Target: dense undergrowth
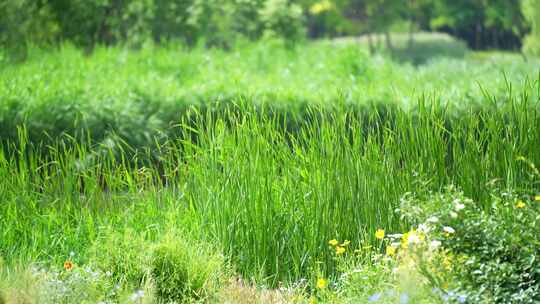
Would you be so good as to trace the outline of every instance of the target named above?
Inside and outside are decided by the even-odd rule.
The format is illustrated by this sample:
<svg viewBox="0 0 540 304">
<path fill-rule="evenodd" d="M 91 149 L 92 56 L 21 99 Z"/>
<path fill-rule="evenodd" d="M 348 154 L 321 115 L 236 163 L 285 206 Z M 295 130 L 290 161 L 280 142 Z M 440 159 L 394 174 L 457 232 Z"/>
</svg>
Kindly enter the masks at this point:
<svg viewBox="0 0 540 304">
<path fill-rule="evenodd" d="M 20 266 L 30 279 L 18 279 L 35 287 L 36 296 L 52 302 L 77 302 L 86 295 L 97 301 L 217 301 L 244 296 L 220 291 L 223 286 L 240 285 L 227 280 L 236 275 L 251 283 L 275 287 L 294 286 L 290 301 L 367 301 L 367 294 L 392 303 L 406 295 L 418 297 L 418 303 L 466 299 L 510 300 L 521 289 L 533 294 L 538 286 L 538 272 L 533 266 L 538 254 L 538 240 L 517 239 L 517 232 L 503 235 L 499 246 L 469 238 L 461 232 L 472 227 L 483 239 L 500 237 L 486 233 L 500 224 L 508 224 L 513 217 L 487 217 L 500 211 L 493 199 L 500 196 L 510 211 L 518 198 L 532 206 L 540 186 L 532 164 L 540 164 L 540 113 L 537 84 L 531 67 L 508 59 L 506 79 L 488 60 L 470 58 L 459 62 L 440 58 L 424 66 L 397 65 L 384 57 L 370 58 L 355 48 L 325 45 L 298 50 L 254 48 L 227 53 L 218 50 L 181 52 L 156 49 L 157 54 L 125 53 L 119 49 L 102 49 L 87 58 L 70 47 L 18 66 L 3 67 L 0 79 L 1 116 L 0 185 L 0 256 L 8 269 L 2 277 L 3 284 L 17 286 L 9 272 Z M 418 270 L 416 251 L 392 251 L 376 232 L 381 229 L 398 233 L 408 231 L 434 215 L 459 232 L 449 241 L 442 234 L 423 232 L 423 238 L 442 242 L 445 252 L 429 253 L 427 268 Z M 448 255 L 463 258 L 473 261 L 462 269 L 445 269 L 440 277 L 431 277 L 423 271 Z M 453 223 L 440 205 L 451 206 L 456 198 L 467 202 L 467 221 Z M 519 274 L 507 282 L 498 283 L 497 255 L 508 262 L 510 272 Z M 529 238 L 537 238 L 538 219 L 534 212 L 521 222 Z M 460 275 L 482 269 L 485 261 L 490 268 L 487 278 L 467 277 L 460 281 Z M 422 281 L 421 293 L 413 296 L 406 280 Z M 441 199 L 435 195 L 451 184 L 464 192 L 451 192 Z M 477 73 L 484 75 L 484 90 L 470 83 Z M 46 292 L 67 287 L 64 298 L 57 300 Z M 529 248 L 526 255 L 510 256 L 515 245 Z M 401 283 L 394 270 L 403 268 L 408 277 Z M 432 94 L 415 94 L 413 86 Z M 189 66 L 187 76 L 174 74 Z M 487 293 L 473 294 L 481 288 Z"/>
</svg>

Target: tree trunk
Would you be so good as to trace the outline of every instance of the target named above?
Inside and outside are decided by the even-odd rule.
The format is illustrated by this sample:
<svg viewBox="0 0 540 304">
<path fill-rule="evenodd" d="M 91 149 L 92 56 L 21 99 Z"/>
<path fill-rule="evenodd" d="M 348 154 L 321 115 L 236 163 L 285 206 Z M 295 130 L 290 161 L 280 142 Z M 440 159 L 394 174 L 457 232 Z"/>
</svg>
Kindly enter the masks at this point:
<svg viewBox="0 0 540 304">
<path fill-rule="evenodd" d="M 393 45 L 392 43 L 390 34 L 388 30 L 385 30 L 384 34 L 385 38 L 386 45 L 388 49 L 388 50 L 392 51 L 394 50 Z"/>
<path fill-rule="evenodd" d="M 475 35 L 475 49 L 479 49 L 480 47 L 481 41 L 481 37 L 482 27 L 480 23 L 478 23 L 476 24 Z"/>
<path fill-rule="evenodd" d="M 492 44 L 492 46 L 496 49 L 500 48 L 499 47 L 498 30 L 494 28 L 492 31 L 493 46 Z"/>
<path fill-rule="evenodd" d="M 374 54 L 375 52 L 375 48 L 373 43 L 372 34 L 371 32 L 368 32 L 367 37 L 369 49 L 370 54 Z"/>
<path fill-rule="evenodd" d="M 408 49 L 411 49 L 413 47 L 414 41 L 414 18 L 411 18 L 410 23 L 409 31 L 408 44 Z"/>
</svg>

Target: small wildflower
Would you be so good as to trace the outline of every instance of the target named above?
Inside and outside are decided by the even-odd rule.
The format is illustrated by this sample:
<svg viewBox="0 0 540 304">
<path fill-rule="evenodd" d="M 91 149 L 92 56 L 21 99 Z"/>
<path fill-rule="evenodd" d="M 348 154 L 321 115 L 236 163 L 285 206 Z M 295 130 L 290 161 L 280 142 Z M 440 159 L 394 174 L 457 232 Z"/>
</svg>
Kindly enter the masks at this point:
<svg viewBox="0 0 540 304">
<path fill-rule="evenodd" d="M 327 280 L 323 278 L 319 278 L 317 281 L 316 285 L 318 289 L 322 289 L 326 288 L 328 284 Z"/>
<path fill-rule="evenodd" d="M 458 303 L 465 303 L 467 298 L 466 295 L 458 295 L 457 299 Z"/>
<path fill-rule="evenodd" d="M 400 295 L 400 304 L 407 304 L 409 301 L 409 295 L 406 293 L 404 293 Z"/>
<path fill-rule="evenodd" d="M 338 245 L 339 242 L 335 239 L 333 239 L 329 241 L 329 243 L 331 246 L 335 246 Z"/>
<path fill-rule="evenodd" d="M 399 242 L 392 242 L 391 241 L 390 246 L 397 248 L 402 244 Z"/>
<path fill-rule="evenodd" d="M 380 240 L 384 238 L 385 234 L 385 231 L 382 229 L 377 229 L 376 234 L 375 232 L 375 236 L 377 239 L 381 239 Z"/>
<path fill-rule="evenodd" d="M 405 248 L 412 244 L 417 244 L 421 242 L 424 238 L 424 236 L 420 235 L 414 229 L 404 234 L 402 238 L 402 247 Z"/>
<path fill-rule="evenodd" d="M 387 256 L 391 256 L 395 255 L 396 251 L 396 248 L 392 246 L 387 246 L 386 249 L 386 254 Z"/>
<path fill-rule="evenodd" d="M 315 297 L 311 297 L 309 303 L 310 304 L 316 304 L 317 303 L 317 299 Z"/>
<path fill-rule="evenodd" d="M 130 296 L 130 300 L 135 302 L 136 301 L 144 297 L 144 291 L 142 290 L 138 290 Z"/>
<path fill-rule="evenodd" d="M 436 223 L 440 220 L 436 217 L 434 216 L 432 216 L 428 218 L 427 221 L 427 222 L 432 223 Z"/>
<path fill-rule="evenodd" d="M 525 207 L 527 205 L 521 200 L 519 200 L 516 204 L 516 208 L 520 209 Z"/>
<path fill-rule="evenodd" d="M 75 252 L 71 251 L 70 251 L 69 255 L 70 257 L 74 257 L 75 256 Z"/>
<path fill-rule="evenodd" d="M 444 228 L 443 226 L 443 231 L 447 234 L 454 234 L 455 232 L 455 231 L 452 227 L 446 226 Z"/>
<path fill-rule="evenodd" d="M 63 266 L 65 270 L 69 270 L 68 271 L 72 270 L 74 266 L 72 262 L 68 260 L 69 261 L 65 261 Z"/>
<path fill-rule="evenodd" d="M 441 242 L 437 240 L 434 240 L 430 242 L 429 248 L 432 250 L 439 248 L 441 246 Z"/>
<path fill-rule="evenodd" d="M 457 213 L 452 211 L 451 213 L 450 211 L 450 214 L 451 218 L 455 219 L 456 217 L 457 219 L 458 215 Z"/>
<path fill-rule="evenodd" d="M 341 255 L 341 254 L 345 253 L 346 249 L 344 247 L 338 246 L 336 248 L 336 253 L 337 255 Z"/>
<path fill-rule="evenodd" d="M 372 295 L 368 298 L 369 303 L 370 302 L 374 302 L 378 301 L 381 297 L 381 294 L 380 293 L 376 293 Z"/>
<path fill-rule="evenodd" d="M 418 231 L 426 233 L 428 233 L 432 230 L 431 229 L 428 225 L 424 224 L 420 224 L 418 227 Z"/>
<path fill-rule="evenodd" d="M 465 208 L 465 205 L 461 203 L 457 203 L 455 206 L 455 210 L 458 211 L 460 211 Z"/>
<path fill-rule="evenodd" d="M 540 201 L 540 195 L 536 195 L 534 198 L 535 201 Z"/>
</svg>

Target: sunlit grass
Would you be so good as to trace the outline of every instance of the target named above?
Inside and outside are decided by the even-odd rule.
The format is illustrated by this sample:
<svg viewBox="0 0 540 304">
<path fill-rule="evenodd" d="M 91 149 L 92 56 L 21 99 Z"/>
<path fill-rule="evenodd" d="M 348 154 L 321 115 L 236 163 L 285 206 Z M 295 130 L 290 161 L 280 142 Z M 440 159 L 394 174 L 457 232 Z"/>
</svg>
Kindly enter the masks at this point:
<svg viewBox="0 0 540 304">
<path fill-rule="evenodd" d="M 439 59 L 422 65 L 398 64 L 383 56 L 370 57 L 360 48 L 319 43 L 288 49 L 278 45 L 253 45 L 229 51 L 217 50 L 159 48 L 132 52 L 118 48 L 99 48 L 90 57 L 68 46 L 56 52 L 35 54 L 27 63 L 3 67 L 0 76 L 0 254 L 6 265 L 38 265 L 56 270 L 76 256 L 74 267 L 98 263 L 119 266 L 110 252 L 120 248 L 120 256 L 129 258 L 119 281 L 133 273 L 140 284 L 146 274 L 133 265 L 146 263 L 145 251 L 154 252 L 168 234 L 185 235 L 196 244 L 209 243 L 216 254 L 223 252 L 227 265 L 246 280 L 275 287 L 308 279 L 327 289 L 341 271 L 335 256 L 363 255 L 353 250 L 373 246 L 376 253 L 394 256 L 399 248 L 378 246 L 388 232 L 408 231 L 411 225 L 395 212 L 404 194 L 427 190 L 436 192 L 447 185 L 454 184 L 481 206 L 490 204 L 491 192 L 484 186 L 495 183 L 501 188 L 533 193 L 538 186 L 530 174 L 530 164 L 540 164 L 540 120 L 537 71 L 518 57 L 494 55 L 487 58 Z M 170 239 L 166 249 L 186 250 Z M 189 265 L 189 259 L 178 264 Z"/>
</svg>

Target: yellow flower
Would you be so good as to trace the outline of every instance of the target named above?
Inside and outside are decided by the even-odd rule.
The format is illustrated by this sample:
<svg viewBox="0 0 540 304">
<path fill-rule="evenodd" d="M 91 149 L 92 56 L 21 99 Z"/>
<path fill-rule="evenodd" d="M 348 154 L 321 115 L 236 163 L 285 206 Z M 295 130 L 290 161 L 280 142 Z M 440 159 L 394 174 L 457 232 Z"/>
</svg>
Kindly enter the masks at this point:
<svg viewBox="0 0 540 304">
<path fill-rule="evenodd" d="M 344 247 L 338 246 L 336 248 L 336 253 L 337 255 L 341 255 L 341 254 L 345 253 L 346 249 Z"/>
<path fill-rule="evenodd" d="M 383 239 L 385 235 L 385 231 L 382 229 L 377 229 L 376 234 L 375 232 L 375 237 L 378 239 L 382 240 Z"/>
<path fill-rule="evenodd" d="M 395 255 L 396 251 L 396 248 L 392 246 L 390 246 L 390 245 L 386 247 L 386 255 L 391 256 Z"/>
<path fill-rule="evenodd" d="M 335 246 L 338 245 L 339 242 L 335 239 L 333 239 L 329 241 L 329 243 L 331 246 Z"/>
<path fill-rule="evenodd" d="M 520 209 L 525 207 L 527 205 L 521 200 L 519 200 L 516 204 L 516 208 Z"/>
<path fill-rule="evenodd" d="M 334 6 L 333 5 L 330 1 L 326 0 L 322 0 L 324 1 L 321 1 L 312 5 L 309 10 L 311 14 L 316 15 L 318 15 L 326 11 L 332 10 Z"/>
<path fill-rule="evenodd" d="M 445 257 L 443 261 L 443 264 L 446 270 L 448 270 L 448 271 L 452 269 L 452 265 L 451 258 L 449 257 Z"/>
<path fill-rule="evenodd" d="M 323 278 L 319 278 L 316 285 L 318 289 L 323 289 L 327 287 L 328 283 L 328 281 L 327 280 Z"/>
<path fill-rule="evenodd" d="M 535 201 L 540 201 L 540 195 L 536 195 L 534 198 Z"/>
<path fill-rule="evenodd" d="M 343 247 L 345 247 L 349 245 L 350 243 L 350 241 L 349 240 L 345 240 L 341 245 Z"/>
<path fill-rule="evenodd" d="M 417 244 L 421 242 L 426 238 L 423 234 L 419 234 L 415 229 L 403 234 L 402 239 L 402 248 L 406 248 L 411 244 Z"/>
<path fill-rule="evenodd" d="M 313 298 L 310 298 L 309 304 L 316 304 L 317 302 L 316 298 L 315 297 L 311 297 Z"/>
<path fill-rule="evenodd" d="M 73 264 L 72 262 L 68 260 L 69 261 L 65 261 L 63 266 L 65 270 L 69 270 L 68 271 L 72 270 L 74 265 Z"/>
</svg>

